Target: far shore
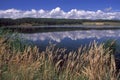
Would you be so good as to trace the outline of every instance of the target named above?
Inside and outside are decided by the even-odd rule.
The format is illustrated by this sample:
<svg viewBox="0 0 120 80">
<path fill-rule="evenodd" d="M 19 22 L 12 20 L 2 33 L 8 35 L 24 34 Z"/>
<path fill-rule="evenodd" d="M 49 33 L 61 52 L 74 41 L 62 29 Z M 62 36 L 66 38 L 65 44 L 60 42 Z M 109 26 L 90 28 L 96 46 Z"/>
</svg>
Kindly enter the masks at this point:
<svg viewBox="0 0 120 80">
<path fill-rule="evenodd" d="M 8 29 L 9 30 L 16 31 L 14 32 L 26 33 L 30 33 L 45 32 L 49 32 L 62 31 L 66 31 L 81 30 L 113 30 L 120 29 L 120 26 L 118 25 L 113 25 L 115 26 L 111 25 L 48 25 L 34 26 L 27 26 L 23 25 L 25 26 L 6 26 L 0 27 L 6 30 Z"/>
</svg>

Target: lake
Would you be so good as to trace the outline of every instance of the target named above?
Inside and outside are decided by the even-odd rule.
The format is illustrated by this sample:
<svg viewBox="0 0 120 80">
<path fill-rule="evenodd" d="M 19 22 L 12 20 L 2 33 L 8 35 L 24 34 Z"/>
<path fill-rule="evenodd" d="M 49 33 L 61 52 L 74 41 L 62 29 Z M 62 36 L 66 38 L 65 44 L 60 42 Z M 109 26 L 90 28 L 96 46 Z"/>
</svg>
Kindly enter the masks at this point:
<svg viewBox="0 0 120 80">
<path fill-rule="evenodd" d="M 119 44 L 120 42 L 120 31 L 119 29 L 117 30 L 81 30 L 69 31 L 53 32 L 42 32 L 38 33 L 40 32 L 36 33 L 20 33 L 21 37 L 22 38 L 33 44 L 38 46 L 40 49 L 41 50 L 45 50 L 45 47 L 49 45 L 50 43 L 55 44 L 56 44 L 57 47 L 62 48 L 66 48 L 71 51 L 73 50 L 77 50 L 82 44 L 82 46 L 87 45 L 91 42 L 96 41 L 99 43 L 101 43 L 105 42 L 109 40 L 116 40 L 117 44 Z"/>
</svg>

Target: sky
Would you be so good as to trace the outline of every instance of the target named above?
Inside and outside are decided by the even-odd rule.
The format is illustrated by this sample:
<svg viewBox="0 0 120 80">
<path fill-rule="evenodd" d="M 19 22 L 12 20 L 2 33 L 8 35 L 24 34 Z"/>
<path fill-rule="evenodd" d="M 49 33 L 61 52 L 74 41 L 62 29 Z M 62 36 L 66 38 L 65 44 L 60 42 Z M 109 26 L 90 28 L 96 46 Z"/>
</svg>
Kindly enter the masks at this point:
<svg viewBox="0 0 120 80">
<path fill-rule="evenodd" d="M 0 18 L 20 18 L 27 17 L 44 18 L 64 18 L 81 19 L 120 19 L 120 0 L 0 0 Z"/>
</svg>

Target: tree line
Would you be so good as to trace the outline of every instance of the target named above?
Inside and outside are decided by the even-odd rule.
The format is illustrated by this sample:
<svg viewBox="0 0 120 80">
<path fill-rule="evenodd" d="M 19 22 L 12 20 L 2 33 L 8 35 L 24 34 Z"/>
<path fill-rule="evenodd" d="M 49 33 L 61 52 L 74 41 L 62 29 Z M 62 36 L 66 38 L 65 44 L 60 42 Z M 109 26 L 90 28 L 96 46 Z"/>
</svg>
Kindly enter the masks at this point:
<svg viewBox="0 0 120 80">
<path fill-rule="evenodd" d="M 17 19 L 5 18 L 0 18 L 0 26 L 13 26 L 28 25 L 34 26 L 49 25 L 70 25 L 74 24 L 75 25 L 79 24 L 82 25 L 82 23 L 87 22 L 120 22 L 120 20 L 102 20 L 98 19 L 100 20 L 95 20 L 81 19 L 61 19 L 47 18 L 21 18 Z"/>
</svg>

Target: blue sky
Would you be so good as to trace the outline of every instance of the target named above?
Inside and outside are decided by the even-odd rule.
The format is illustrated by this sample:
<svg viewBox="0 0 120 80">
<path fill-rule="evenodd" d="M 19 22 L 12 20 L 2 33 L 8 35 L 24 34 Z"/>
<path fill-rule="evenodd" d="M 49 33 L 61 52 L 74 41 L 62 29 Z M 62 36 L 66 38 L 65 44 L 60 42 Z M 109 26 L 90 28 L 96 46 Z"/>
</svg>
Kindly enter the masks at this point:
<svg viewBox="0 0 120 80">
<path fill-rule="evenodd" d="M 112 7 L 112 9 L 116 11 L 116 10 L 120 10 L 120 0 L 1 0 L 0 3 L 0 9 L 3 10 L 4 10 L 12 8 L 23 10 L 27 10 L 34 9 L 38 10 L 40 9 L 49 10 L 53 9 L 57 7 L 60 7 L 62 10 L 67 11 L 71 10 L 72 9 L 87 10 L 104 10 L 105 8 Z"/>
<path fill-rule="evenodd" d="M 61 18 L 84 19 L 119 19 L 120 21 L 120 0 L 0 0 L 0 18 L 21 18 L 26 17 L 43 18 Z"/>
</svg>

